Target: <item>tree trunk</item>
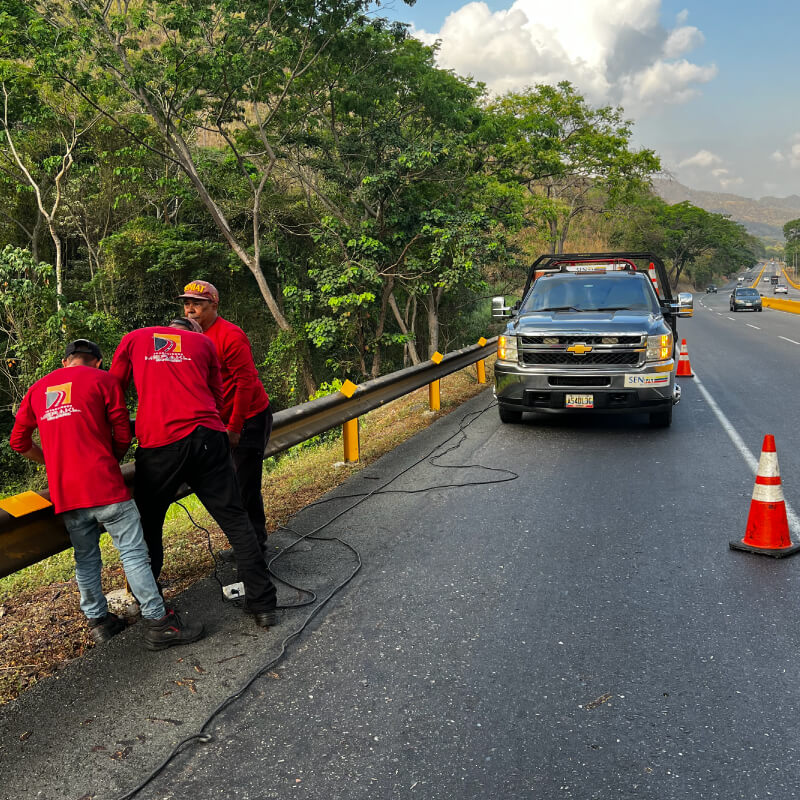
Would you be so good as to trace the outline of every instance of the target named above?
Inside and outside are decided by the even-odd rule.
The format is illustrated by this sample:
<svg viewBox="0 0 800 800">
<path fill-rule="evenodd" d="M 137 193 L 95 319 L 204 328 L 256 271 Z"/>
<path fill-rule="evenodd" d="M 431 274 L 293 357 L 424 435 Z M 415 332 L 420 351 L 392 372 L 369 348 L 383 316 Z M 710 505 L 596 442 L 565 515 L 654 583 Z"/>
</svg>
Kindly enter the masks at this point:
<svg viewBox="0 0 800 800">
<path fill-rule="evenodd" d="M 435 290 L 431 289 L 429 293 L 429 301 L 427 311 L 428 335 L 428 342 L 429 358 L 438 350 L 439 344 L 439 327 L 438 308 L 444 288 L 440 287 Z"/>
<path fill-rule="evenodd" d="M 388 296 L 388 302 L 400 329 L 404 336 L 408 336 L 409 329 L 405 321 L 401 315 L 393 291 Z M 421 361 L 412 338 L 407 340 L 405 345 L 412 364 L 417 366 Z"/>
</svg>

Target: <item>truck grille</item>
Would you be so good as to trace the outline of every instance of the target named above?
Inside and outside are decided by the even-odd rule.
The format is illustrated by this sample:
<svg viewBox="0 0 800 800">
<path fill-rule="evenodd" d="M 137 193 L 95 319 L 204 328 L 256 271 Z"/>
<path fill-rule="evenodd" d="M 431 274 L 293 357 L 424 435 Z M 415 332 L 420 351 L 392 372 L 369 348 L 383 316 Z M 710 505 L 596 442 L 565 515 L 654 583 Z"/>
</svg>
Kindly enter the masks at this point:
<svg viewBox="0 0 800 800">
<path fill-rule="evenodd" d="M 646 343 L 643 336 L 639 335 L 624 335 L 614 337 L 608 334 L 603 336 L 585 336 L 577 335 L 555 336 L 520 336 L 519 341 L 522 346 L 531 345 L 556 345 L 568 347 L 573 344 L 580 343 L 595 346 L 603 344 L 602 339 L 615 338 L 618 345 L 631 345 L 644 346 Z"/>
<path fill-rule="evenodd" d="M 522 351 L 521 356 L 521 362 L 526 365 L 561 365 L 573 367 L 600 365 L 639 365 L 639 353 L 634 351 L 625 352 L 603 351 L 594 352 L 583 355 L 576 355 L 563 351 Z"/>
</svg>

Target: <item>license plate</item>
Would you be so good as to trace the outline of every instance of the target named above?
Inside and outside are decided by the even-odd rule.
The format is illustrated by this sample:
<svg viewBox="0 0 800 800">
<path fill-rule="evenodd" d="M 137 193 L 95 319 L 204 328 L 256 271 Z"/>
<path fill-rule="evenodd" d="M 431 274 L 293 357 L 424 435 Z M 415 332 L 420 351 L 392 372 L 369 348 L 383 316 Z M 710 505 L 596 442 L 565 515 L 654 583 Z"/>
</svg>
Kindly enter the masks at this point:
<svg viewBox="0 0 800 800">
<path fill-rule="evenodd" d="M 570 408 L 593 408 L 593 394 L 566 394 L 565 399 L 565 407 Z"/>
</svg>

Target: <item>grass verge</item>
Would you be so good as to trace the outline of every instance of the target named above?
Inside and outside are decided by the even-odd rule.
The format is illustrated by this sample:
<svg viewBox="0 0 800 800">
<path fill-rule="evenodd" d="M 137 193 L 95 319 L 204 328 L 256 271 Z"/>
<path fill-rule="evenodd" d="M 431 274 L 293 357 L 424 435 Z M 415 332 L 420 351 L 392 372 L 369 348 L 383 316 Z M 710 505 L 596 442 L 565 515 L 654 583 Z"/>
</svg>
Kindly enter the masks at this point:
<svg viewBox="0 0 800 800">
<path fill-rule="evenodd" d="M 0 705 L 12 700 L 44 677 L 50 675 L 94 645 L 88 635 L 79 604 L 72 552 L 67 550 L 0 580 Z M 268 530 L 275 530 L 297 512 L 349 478 L 353 471 L 361 469 L 486 388 L 477 382 L 475 365 L 441 379 L 441 412 L 429 413 L 427 388 L 420 389 L 361 417 L 360 463 L 343 467 L 334 466 L 343 458 L 341 438 L 301 448 L 268 460 L 265 465 L 264 491 Z M 212 573 L 213 561 L 206 535 L 191 524 L 184 510 L 176 504 L 170 508 L 164 528 L 165 562 L 162 577 L 168 599 Z M 124 577 L 118 555 L 105 534 L 100 542 L 103 555 L 103 585 L 106 592 L 124 587 Z M 209 529 L 212 546 L 216 550 L 229 546 L 226 539 L 194 496 L 181 501 L 197 522 Z"/>
</svg>

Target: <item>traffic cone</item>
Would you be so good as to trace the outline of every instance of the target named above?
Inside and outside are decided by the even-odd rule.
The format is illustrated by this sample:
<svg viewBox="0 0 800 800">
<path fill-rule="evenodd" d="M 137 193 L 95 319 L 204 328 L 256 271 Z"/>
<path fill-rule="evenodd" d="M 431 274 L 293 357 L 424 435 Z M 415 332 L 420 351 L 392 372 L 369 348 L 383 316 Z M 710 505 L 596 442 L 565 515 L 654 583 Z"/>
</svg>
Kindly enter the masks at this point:
<svg viewBox="0 0 800 800">
<path fill-rule="evenodd" d="M 659 289 L 659 286 L 656 272 L 655 267 L 653 262 L 650 262 L 648 270 L 649 277 L 652 283 L 658 297 L 661 298 L 661 293 Z"/>
<path fill-rule="evenodd" d="M 800 550 L 800 544 L 792 544 L 789 531 L 786 508 L 780 477 L 780 472 L 773 435 L 766 435 L 764 439 L 755 482 L 745 536 L 743 540 L 730 543 L 730 548 L 779 558 L 790 555 Z"/>
<path fill-rule="evenodd" d="M 676 377 L 695 377 L 692 371 L 687 349 L 686 340 L 682 338 L 679 356 L 678 367 L 676 373 Z"/>
</svg>

